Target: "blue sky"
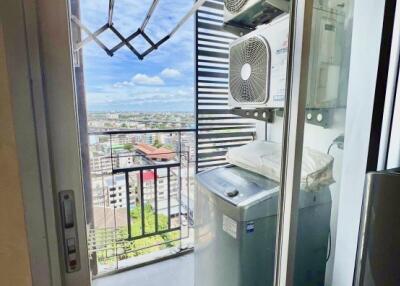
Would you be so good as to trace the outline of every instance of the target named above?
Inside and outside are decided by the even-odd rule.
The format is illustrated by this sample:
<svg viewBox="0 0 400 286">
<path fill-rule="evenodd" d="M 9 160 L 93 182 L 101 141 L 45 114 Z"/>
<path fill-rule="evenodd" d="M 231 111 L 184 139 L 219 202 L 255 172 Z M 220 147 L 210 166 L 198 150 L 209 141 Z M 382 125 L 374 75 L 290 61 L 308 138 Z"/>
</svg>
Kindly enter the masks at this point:
<svg viewBox="0 0 400 286">
<path fill-rule="evenodd" d="M 113 57 L 109 57 L 104 51 L 93 42 L 85 46 L 83 52 L 87 104 L 89 112 L 102 111 L 180 111 L 193 112 L 194 108 L 194 30 L 193 19 L 190 19 L 174 36 L 157 50 L 150 54 L 141 62 L 128 48 L 124 47 L 117 51 Z M 155 41 L 164 37 L 190 8 L 194 1 L 182 0 L 161 0 L 146 29 L 147 34 Z M 114 19 L 114 26 L 126 37 L 139 28 L 152 0 L 115 0 Z M 106 23 L 108 11 L 108 0 L 81 0 L 81 15 L 82 21 L 92 32 Z M 98 37 L 110 48 L 120 41 L 110 30 Z M 142 38 L 130 42 L 141 52 L 149 48 Z M 83 37 L 87 36 L 83 32 Z"/>
</svg>

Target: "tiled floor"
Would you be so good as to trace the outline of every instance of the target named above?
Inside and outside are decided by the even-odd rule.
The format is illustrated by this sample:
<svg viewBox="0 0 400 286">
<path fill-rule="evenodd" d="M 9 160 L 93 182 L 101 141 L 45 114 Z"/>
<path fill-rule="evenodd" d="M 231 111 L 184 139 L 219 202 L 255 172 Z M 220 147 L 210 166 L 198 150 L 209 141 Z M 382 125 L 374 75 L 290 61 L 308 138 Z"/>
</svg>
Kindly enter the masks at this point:
<svg viewBox="0 0 400 286">
<path fill-rule="evenodd" d="M 94 280 L 93 286 L 138 286 L 136 285 L 145 286 L 194 286 L 194 256 L 193 253 L 161 262 L 140 268 L 100 278 Z"/>
</svg>

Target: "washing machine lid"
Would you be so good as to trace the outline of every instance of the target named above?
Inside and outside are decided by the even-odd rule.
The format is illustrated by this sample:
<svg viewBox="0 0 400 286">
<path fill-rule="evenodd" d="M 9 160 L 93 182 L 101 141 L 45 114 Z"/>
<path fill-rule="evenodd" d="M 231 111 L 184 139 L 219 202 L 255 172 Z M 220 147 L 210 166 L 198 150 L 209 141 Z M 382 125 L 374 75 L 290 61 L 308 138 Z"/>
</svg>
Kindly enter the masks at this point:
<svg viewBox="0 0 400 286">
<path fill-rule="evenodd" d="M 198 182 L 220 198 L 238 207 L 243 207 L 251 205 L 262 200 L 264 200 L 275 195 L 279 192 L 279 184 L 267 178 L 236 166 L 231 165 L 217 168 L 203 172 L 197 175 Z"/>
</svg>

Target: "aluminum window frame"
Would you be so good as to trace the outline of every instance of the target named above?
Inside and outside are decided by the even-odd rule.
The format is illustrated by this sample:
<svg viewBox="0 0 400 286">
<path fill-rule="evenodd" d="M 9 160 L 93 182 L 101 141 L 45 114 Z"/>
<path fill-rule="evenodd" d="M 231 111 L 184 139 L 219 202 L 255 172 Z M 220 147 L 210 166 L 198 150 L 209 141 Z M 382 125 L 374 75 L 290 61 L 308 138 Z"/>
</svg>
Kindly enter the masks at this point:
<svg viewBox="0 0 400 286">
<path fill-rule="evenodd" d="M 275 270 L 274 285 L 279 286 L 290 286 L 294 285 L 294 267 L 298 218 L 297 217 L 297 212 L 299 201 L 304 132 L 309 68 L 309 62 L 311 39 L 312 26 L 313 0 L 293 0 L 291 4 L 290 19 L 288 62 L 288 70 L 284 116 L 284 124 L 282 154 L 281 165 L 281 190 L 279 202 L 277 238 L 275 260 Z"/>
</svg>

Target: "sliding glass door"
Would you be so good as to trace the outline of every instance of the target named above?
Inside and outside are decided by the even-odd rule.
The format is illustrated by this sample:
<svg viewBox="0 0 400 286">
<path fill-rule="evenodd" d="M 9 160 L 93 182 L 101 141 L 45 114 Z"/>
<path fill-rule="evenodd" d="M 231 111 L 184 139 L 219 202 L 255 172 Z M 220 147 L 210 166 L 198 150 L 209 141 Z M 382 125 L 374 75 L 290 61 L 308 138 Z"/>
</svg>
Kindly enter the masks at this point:
<svg viewBox="0 0 400 286">
<path fill-rule="evenodd" d="M 315 286 L 326 285 L 352 285 L 363 189 L 369 151 L 368 144 L 370 142 L 372 117 L 379 59 L 384 8 L 386 4 L 373 1 L 343 0 L 319 0 L 309 1 L 299 0 L 292 3 L 292 38 L 290 58 L 290 75 L 286 108 L 286 119 L 284 135 L 281 210 L 277 248 L 278 252 L 276 270 L 275 285 Z"/>
</svg>

